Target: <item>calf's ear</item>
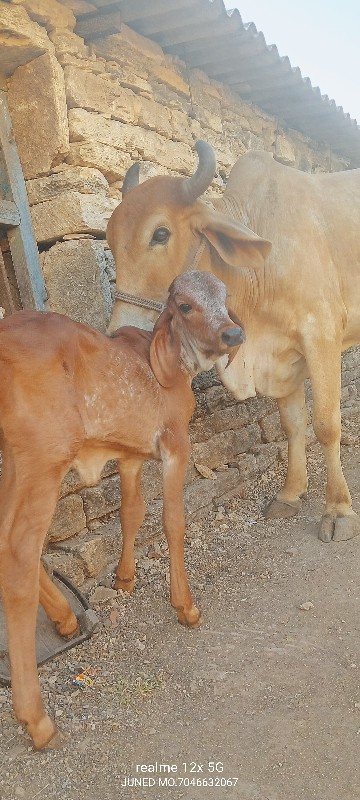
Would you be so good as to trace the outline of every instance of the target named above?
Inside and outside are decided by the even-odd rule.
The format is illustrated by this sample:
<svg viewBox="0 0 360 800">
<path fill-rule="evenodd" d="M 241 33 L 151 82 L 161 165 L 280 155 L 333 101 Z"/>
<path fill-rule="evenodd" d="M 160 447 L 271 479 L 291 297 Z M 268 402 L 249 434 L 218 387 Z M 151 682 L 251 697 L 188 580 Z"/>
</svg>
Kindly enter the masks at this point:
<svg viewBox="0 0 360 800">
<path fill-rule="evenodd" d="M 201 203 L 202 208 L 196 221 L 196 227 L 208 240 L 225 262 L 235 267 L 251 267 L 255 269 L 263 264 L 272 247 L 270 242 L 262 238 L 238 221 Z"/>
<path fill-rule="evenodd" d="M 181 346 L 179 337 L 174 332 L 171 325 L 172 319 L 172 313 L 167 307 L 161 314 L 156 323 L 154 329 L 153 336 L 150 347 L 150 364 L 153 372 L 159 384 L 165 388 L 169 388 L 173 386 L 178 371 Z"/>
<path fill-rule="evenodd" d="M 228 310 L 228 314 L 230 318 L 237 326 L 241 328 L 244 337 L 243 341 L 247 340 L 246 339 L 243 326 L 240 320 L 236 314 L 233 310 L 229 308 Z M 232 348 L 228 356 L 228 361 L 225 369 L 230 366 L 235 357 L 236 356 L 241 345 Z"/>
<path fill-rule="evenodd" d="M 228 308 L 227 310 L 230 318 L 235 324 L 243 330 L 243 325 L 236 313 L 230 308 Z"/>
</svg>

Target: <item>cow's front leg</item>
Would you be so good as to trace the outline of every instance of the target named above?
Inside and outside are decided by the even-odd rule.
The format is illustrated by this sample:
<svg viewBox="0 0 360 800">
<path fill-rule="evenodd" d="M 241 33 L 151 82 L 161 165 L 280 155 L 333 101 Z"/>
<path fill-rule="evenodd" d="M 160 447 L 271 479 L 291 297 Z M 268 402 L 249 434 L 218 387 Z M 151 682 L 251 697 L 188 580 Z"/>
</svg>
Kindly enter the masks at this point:
<svg viewBox="0 0 360 800">
<path fill-rule="evenodd" d="M 183 490 L 189 452 L 189 446 L 187 442 L 178 447 L 176 454 L 166 452 L 162 453 L 163 463 L 163 492 L 164 498 L 163 519 L 164 529 L 169 548 L 170 562 L 170 597 L 172 606 L 176 609 L 179 622 L 184 625 L 195 626 L 200 622 L 200 611 L 193 603 L 185 571 L 184 558 L 185 517 L 184 511 Z"/>
<path fill-rule="evenodd" d="M 307 490 L 306 445 L 306 438 L 307 416 L 303 382 L 295 391 L 286 397 L 277 400 L 280 416 L 281 425 L 287 437 L 288 445 L 288 462 L 287 473 L 284 485 L 265 511 L 265 517 L 270 519 L 279 518 L 288 518 L 297 514 L 300 509 L 301 497 L 305 495 Z"/>
<path fill-rule="evenodd" d="M 327 347 L 322 340 L 310 343 L 307 358 L 313 390 L 313 425 L 316 436 L 322 446 L 325 456 L 327 469 L 326 508 L 320 523 L 318 535 L 323 542 L 338 541 L 350 539 L 360 534 L 360 520 L 352 508 L 352 501 L 346 481 L 343 474 L 340 457 L 341 421 L 340 405 L 341 393 L 341 355 L 340 348 Z"/>
</svg>

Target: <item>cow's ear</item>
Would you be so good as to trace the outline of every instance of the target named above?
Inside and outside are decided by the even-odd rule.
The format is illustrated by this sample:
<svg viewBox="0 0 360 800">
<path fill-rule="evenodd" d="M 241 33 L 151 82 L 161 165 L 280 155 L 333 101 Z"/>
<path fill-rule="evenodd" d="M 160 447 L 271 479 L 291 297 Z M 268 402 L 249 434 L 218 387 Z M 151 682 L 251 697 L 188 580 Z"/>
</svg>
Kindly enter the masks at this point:
<svg viewBox="0 0 360 800">
<path fill-rule="evenodd" d="M 260 237 L 244 225 L 222 213 L 212 209 L 202 204 L 203 208 L 200 212 L 197 222 L 197 228 L 208 240 L 225 262 L 233 266 L 246 266 L 256 268 L 262 265 L 272 246 L 270 242 Z"/>
<path fill-rule="evenodd" d="M 167 307 L 161 314 L 156 323 L 154 329 L 153 336 L 150 347 L 150 364 L 153 372 L 158 382 L 165 388 L 170 388 L 174 383 L 179 367 L 179 362 L 181 345 L 179 336 L 174 332 L 171 324 L 172 320 L 172 313 Z"/>
</svg>

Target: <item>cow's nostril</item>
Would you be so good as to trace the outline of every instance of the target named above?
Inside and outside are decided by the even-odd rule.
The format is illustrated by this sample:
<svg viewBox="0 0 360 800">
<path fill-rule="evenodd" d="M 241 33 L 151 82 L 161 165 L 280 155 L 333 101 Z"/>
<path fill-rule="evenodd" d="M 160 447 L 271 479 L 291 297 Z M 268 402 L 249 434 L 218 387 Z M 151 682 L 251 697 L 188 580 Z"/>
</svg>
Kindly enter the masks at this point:
<svg viewBox="0 0 360 800">
<path fill-rule="evenodd" d="M 222 340 L 226 345 L 231 346 L 237 346 L 241 344 L 245 341 L 245 336 L 244 331 L 239 327 L 231 328 L 223 331 L 221 335 Z"/>
</svg>

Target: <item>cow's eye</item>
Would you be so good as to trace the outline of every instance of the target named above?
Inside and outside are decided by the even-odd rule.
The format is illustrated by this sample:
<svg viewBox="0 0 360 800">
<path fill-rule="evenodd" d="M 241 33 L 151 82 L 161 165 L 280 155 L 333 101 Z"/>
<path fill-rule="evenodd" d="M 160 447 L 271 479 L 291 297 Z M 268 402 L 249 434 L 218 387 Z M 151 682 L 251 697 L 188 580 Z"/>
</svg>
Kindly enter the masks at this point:
<svg viewBox="0 0 360 800">
<path fill-rule="evenodd" d="M 191 312 L 192 310 L 192 306 L 188 304 L 184 303 L 183 303 L 179 305 L 179 309 L 183 314 L 187 314 Z"/>
<path fill-rule="evenodd" d="M 170 231 L 165 227 L 159 227 L 154 231 L 151 242 L 151 245 L 156 244 L 165 244 L 168 240 L 170 236 Z"/>
</svg>

